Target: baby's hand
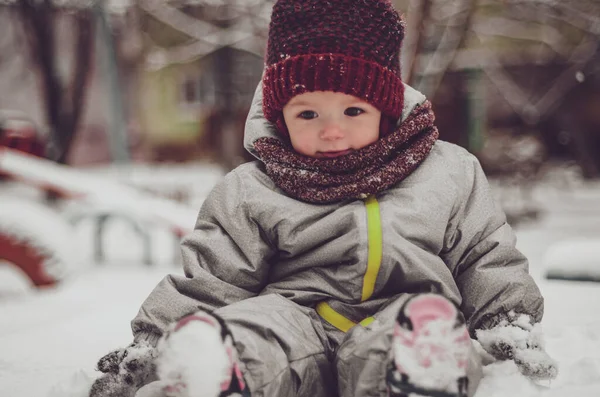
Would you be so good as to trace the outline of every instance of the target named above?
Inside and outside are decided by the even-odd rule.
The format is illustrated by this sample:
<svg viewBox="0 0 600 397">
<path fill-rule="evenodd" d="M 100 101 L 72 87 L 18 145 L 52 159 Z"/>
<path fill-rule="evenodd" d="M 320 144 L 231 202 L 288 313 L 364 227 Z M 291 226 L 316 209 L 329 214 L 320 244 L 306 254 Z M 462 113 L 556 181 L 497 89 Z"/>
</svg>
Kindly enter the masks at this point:
<svg viewBox="0 0 600 397">
<path fill-rule="evenodd" d="M 95 381 L 91 388 L 89 397 L 133 397 L 138 389 L 142 386 L 156 379 L 154 360 L 156 356 L 156 349 L 147 342 L 142 341 L 133 343 L 127 347 L 115 350 L 102 357 L 98 362 L 97 366 L 98 370 L 104 374 Z"/>
<path fill-rule="evenodd" d="M 554 379 L 558 373 L 558 364 L 545 352 L 540 324 L 532 325 L 528 315 L 519 315 L 509 312 L 507 318 L 491 329 L 475 331 L 477 338 L 483 348 L 498 360 L 514 360 L 521 373 L 530 378 L 542 380 Z"/>
</svg>

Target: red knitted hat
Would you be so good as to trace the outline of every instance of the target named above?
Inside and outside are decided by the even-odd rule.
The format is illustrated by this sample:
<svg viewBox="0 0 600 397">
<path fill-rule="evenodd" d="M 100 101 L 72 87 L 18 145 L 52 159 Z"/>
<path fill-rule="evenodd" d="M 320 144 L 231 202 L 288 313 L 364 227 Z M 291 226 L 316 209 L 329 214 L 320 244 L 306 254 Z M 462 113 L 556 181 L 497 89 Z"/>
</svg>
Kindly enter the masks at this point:
<svg viewBox="0 0 600 397">
<path fill-rule="evenodd" d="M 282 109 L 292 97 L 306 92 L 319 91 L 329 91 L 345 93 L 365 100 L 382 112 L 382 133 L 401 116 L 404 96 L 404 88 L 401 80 L 400 65 L 400 49 L 404 34 L 404 24 L 389 0 L 278 0 L 274 6 L 270 23 L 265 72 L 263 79 L 263 109 L 266 119 L 276 124 L 282 134 L 287 135 Z"/>
</svg>

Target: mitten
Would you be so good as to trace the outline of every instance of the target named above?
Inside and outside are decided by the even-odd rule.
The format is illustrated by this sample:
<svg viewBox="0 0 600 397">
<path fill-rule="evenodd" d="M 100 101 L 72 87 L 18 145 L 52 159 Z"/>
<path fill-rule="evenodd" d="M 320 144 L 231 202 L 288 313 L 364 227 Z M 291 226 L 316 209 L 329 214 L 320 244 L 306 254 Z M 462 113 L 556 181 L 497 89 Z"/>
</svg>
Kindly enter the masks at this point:
<svg viewBox="0 0 600 397">
<path fill-rule="evenodd" d="M 98 361 L 97 369 L 105 374 L 95 381 L 91 388 L 89 397 L 133 397 L 138 389 L 148 383 L 156 379 L 156 371 L 154 361 L 156 357 L 156 349 L 149 343 L 145 341 L 135 342 L 125 348 L 118 349 L 107 354 Z"/>
<path fill-rule="evenodd" d="M 518 314 L 511 311 L 496 325 L 490 329 L 476 330 L 476 336 L 482 347 L 497 360 L 513 360 L 522 374 L 532 379 L 543 380 L 554 379 L 558 373 L 558 364 L 545 352 L 541 328 L 541 324 L 532 324 L 531 319 L 528 315 Z"/>
</svg>

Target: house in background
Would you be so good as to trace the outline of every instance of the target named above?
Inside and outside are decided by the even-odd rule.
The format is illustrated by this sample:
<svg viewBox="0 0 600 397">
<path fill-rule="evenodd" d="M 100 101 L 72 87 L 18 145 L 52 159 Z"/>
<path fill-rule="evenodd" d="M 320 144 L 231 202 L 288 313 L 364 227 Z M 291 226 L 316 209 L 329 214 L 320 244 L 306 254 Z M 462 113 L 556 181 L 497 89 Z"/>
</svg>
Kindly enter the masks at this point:
<svg viewBox="0 0 600 397">
<path fill-rule="evenodd" d="M 218 63 L 223 49 L 185 63 L 171 64 L 157 70 L 144 70 L 140 73 L 138 114 L 139 122 L 148 146 L 153 148 L 154 159 L 160 161 L 185 161 L 201 158 L 217 161 L 222 150 L 221 145 L 219 114 L 223 106 L 230 106 L 227 113 L 234 116 L 236 146 L 242 147 L 243 127 L 255 88 L 261 78 L 263 63 L 262 58 L 244 51 L 232 49 L 230 54 L 232 61 L 228 92 L 224 93 L 218 83 Z M 227 104 L 223 103 L 222 98 L 229 96 L 233 99 Z"/>
<path fill-rule="evenodd" d="M 140 29 L 144 32 L 146 59 L 139 71 L 137 116 L 147 144 L 152 148 L 152 158 L 157 161 L 186 161 L 196 159 L 213 160 L 230 169 L 248 158 L 243 146 L 243 128 L 252 97 L 263 71 L 263 48 L 266 44 L 266 24 L 273 3 L 269 0 L 228 1 L 230 7 L 215 1 L 205 4 L 183 1 L 166 10 L 139 6 Z"/>
</svg>

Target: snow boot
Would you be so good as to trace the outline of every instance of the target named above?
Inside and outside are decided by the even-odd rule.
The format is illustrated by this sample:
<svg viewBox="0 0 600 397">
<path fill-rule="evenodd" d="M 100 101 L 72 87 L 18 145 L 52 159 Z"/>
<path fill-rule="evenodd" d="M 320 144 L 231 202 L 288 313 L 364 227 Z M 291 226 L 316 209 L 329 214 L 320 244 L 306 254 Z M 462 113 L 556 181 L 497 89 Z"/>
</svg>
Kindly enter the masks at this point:
<svg viewBox="0 0 600 397">
<path fill-rule="evenodd" d="M 250 394 L 241 372 L 232 334 L 222 319 L 214 314 L 210 314 L 204 311 L 199 311 L 182 318 L 171 326 L 159 342 L 158 346 L 159 354 L 157 361 L 157 373 L 161 383 L 166 385 L 163 389 L 167 397 L 232 397 L 236 396 L 249 397 Z"/>
<path fill-rule="evenodd" d="M 463 315 L 453 303 L 441 295 L 427 293 L 415 295 L 402 306 L 397 317 L 392 338 L 392 355 L 386 377 L 390 397 L 426 396 L 431 397 L 466 397 L 468 382 L 466 374 L 468 364 L 471 341 L 465 323 Z"/>
</svg>

